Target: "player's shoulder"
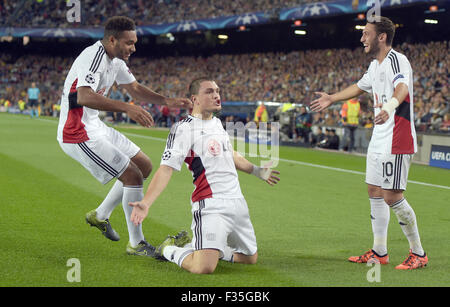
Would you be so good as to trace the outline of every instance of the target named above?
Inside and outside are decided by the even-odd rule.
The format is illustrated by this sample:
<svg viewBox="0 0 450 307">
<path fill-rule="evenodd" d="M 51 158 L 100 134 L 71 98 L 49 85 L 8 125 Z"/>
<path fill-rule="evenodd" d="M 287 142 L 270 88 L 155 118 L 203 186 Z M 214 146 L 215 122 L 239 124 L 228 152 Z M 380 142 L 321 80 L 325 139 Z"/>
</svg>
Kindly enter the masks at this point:
<svg viewBox="0 0 450 307">
<path fill-rule="evenodd" d="M 77 59 L 80 66 L 81 65 L 86 65 L 92 69 L 96 68 L 93 66 L 99 66 L 106 52 L 105 48 L 103 46 L 99 40 L 95 43 L 85 48 L 80 54 Z"/>
<path fill-rule="evenodd" d="M 173 124 L 170 130 L 172 134 L 173 133 L 175 132 L 179 129 L 185 130 L 189 130 L 193 128 L 193 125 L 194 119 L 192 116 L 188 115 L 188 116 L 184 118 Z"/>
<path fill-rule="evenodd" d="M 219 119 L 221 118 L 215 117 L 214 116 L 215 123 L 219 128 L 223 129 L 223 125 L 221 120 Z"/>
<path fill-rule="evenodd" d="M 128 67 L 125 61 L 121 59 L 117 58 L 115 58 L 112 60 L 112 64 L 116 67 L 121 68 L 126 68 Z"/>
<path fill-rule="evenodd" d="M 400 62 L 408 62 L 409 64 L 409 61 L 405 54 L 404 54 L 393 49 L 391 49 L 387 56 L 390 60 L 393 63 Z"/>
<path fill-rule="evenodd" d="M 395 75 L 406 69 L 411 69 L 411 66 L 409 61 L 406 56 L 406 55 L 393 49 L 391 49 L 389 53 L 387 55 L 388 61 L 389 59 L 390 66 L 394 75 Z"/>
<path fill-rule="evenodd" d="M 377 60 L 375 59 L 373 59 L 369 64 L 368 68 L 366 72 L 367 74 L 370 71 L 375 70 L 377 65 Z"/>
<path fill-rule="evenodd" d="M 79 58 L 80 56 L 87 57 L 94 57 L 99 54 L 105 52 L 105 49 L 99 40 L 97 42 L 87 47 L 80 53 Z"/>
</svg>

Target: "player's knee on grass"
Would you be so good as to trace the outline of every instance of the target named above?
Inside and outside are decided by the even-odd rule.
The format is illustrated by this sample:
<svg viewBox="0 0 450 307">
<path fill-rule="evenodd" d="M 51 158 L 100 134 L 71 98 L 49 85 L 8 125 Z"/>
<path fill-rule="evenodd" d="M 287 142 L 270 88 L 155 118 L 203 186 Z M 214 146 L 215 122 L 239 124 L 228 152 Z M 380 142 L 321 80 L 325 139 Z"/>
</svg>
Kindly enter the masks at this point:
<svg viewBox="0 0 450 307">
<path fill-rule="evenodd" d="M 131 160 L 129 165 L 125 171 L 118 179 L 121 180 L 124 186 L 142 186 L 143 182 L 143 175 L 139 168 Z"/>
<path fill-rule="evenodd" d="M 211 249 L 206 249 L 204 250 L 199 250 L 194 252 L 190 258 L 185 259 L 182 266 L 187 270 L 192 273 L 197 274 L 210 274 L 214 272 L 217 266 L 219 259 L 219 251 Z"/>
<path fill-rule="evenodd" d="M 234 262 L 238 263 L 249 264 L 256 264 L 257 262 L 258 255 L 256 252 L 255 254 L 250 256 L 238 253 L 235 253 L 234 256 Z"/>
</svg>

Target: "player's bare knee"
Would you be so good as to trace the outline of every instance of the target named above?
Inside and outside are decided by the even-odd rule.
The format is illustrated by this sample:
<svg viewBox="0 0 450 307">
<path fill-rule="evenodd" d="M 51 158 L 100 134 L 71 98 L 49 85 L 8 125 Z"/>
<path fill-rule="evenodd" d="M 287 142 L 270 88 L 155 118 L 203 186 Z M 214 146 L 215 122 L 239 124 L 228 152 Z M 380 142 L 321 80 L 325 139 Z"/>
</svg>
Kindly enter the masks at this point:
<svg viewBox="0 0 450 307">
<path fill-rule="evenodd" d="M 143 175 L 144 178 L 148 178 L 150 175 L 153 169 L 153 166 L 150 160 L 148 160 L 148 164 L 147 164 L 145 169 L 143 171 L 141 168 L 141 171 Z"/>
<path fill-rule="evenodd" d="M 217 264 L 202 264 L 190 269 L 191 273 L 198 274 L 210 274 L 214 272 L 216 268 Z"/>
<path fill-rule="evenodd" d="M 250 262 L 248 263 L 251 264 L 256 264 L 258 259 L 258 255 L 257 253 L 255 254 L 254 255 L 249 257 Z"/>
<path fill-rule="evenodd" d="M 378 186 L 376 186 L 368 184 L 368 196 L 371 198 L 381 198 L 383 197 L 383 193 L 382 189 Z"/>
<path fill-rule="evenodd" d="M 138 167 L 141 171 L 143 178 L 148 178 L 152 172 L 153 166 L 149 157 L 142 152 L 139 152 L 136 156 L 131 159 Z"/>
<path fill-rule="evenodd" d="M 132 162 L 131 161 L 128 167 L 125 171 L 118 179 L 122 181 L 122 183 L 126 186 L 141 186 L 143 183 L 143 175 L 140 169 Z"/>
<path fill-rule="evenodd" d="M 403 198 L 403 191 L 401 190 L 385 190 L 383 194 L 384 201 L 390 206 L 394 205 L 397 202 Z"/>
<path fill-rule="evenodd" d="M 248 264 L 256 264 L 257 262 L 258 255 L 256 252 L 254 255 L 248 256 L 250 255 L 239 254 L 235 254 L 235 262 L 239 263 Z"/>
</svg>

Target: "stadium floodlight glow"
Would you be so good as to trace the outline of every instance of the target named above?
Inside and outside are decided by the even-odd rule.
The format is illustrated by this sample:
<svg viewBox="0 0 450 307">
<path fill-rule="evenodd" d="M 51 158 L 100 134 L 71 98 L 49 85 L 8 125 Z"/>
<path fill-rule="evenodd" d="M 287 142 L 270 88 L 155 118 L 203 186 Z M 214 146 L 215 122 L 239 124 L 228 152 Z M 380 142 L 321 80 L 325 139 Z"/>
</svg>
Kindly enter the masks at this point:
<svg viewBox="0 0 450 307">
<path fill-rule="evenodd" d="M 219 33 L 218 38 L 222 40 L 227 40 L 228 39 L 228 35 L 220 34 Z"/>
<path fill-rule="evenodd" d="M 306 35 L 306 31 L 302 30 L 296 30 L 293 32 L 297 35 Z"/>
<path fill-rule="evenodd" d="M 175 39 L 172 33 L 168 32 L 170 33 L 165 34 L 165 35 L 170 41 L 174 41 Z"/>
<path fill-rule="evenodd" d="M 425 19 L 424 22 L 428 24 L 438 24 L 438 20 L 430 19 Z"/>
<path fill-rule="evenodd" d="M 438 10 L 438 6 L 434 5 L 433 5 L 429 7 L 429 11 L 434 12 L 436 12 Z"/>
<path fill-rule="evenodd" d="M 294 25 L 297 26 L 301 26 L 302 25 L 302 21 L 300 20 L 295 20 Z"/>
<path fill-rule="evenodd" d="M 361 25 L 356 25 L 355 28 L 357 30 L 364 30 L 365 28 L 365 26 Z"/>
</svg>

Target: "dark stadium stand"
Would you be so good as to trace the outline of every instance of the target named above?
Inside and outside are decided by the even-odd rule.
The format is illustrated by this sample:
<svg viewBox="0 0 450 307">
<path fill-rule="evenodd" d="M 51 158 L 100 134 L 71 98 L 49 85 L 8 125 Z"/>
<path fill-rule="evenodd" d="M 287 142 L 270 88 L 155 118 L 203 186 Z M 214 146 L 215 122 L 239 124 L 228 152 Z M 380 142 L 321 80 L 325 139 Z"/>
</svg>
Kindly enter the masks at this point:
<svg viewBox="0 0 450 307">
<path fill-rule="evenodd" d="M 318 2 L 320 0 L 235 0 L 231 1 L 215 0 L 198 0 L 194 1 L 176 0 L 164 0 L 148 1 L 138 0 L 122 1 L 116 0 L 112 1 L 106 0 L 84 0 L 83 5 L 83 20 L 80 26 L 101 26 L 111 11 L 116 15 L 126 15 L 136 20 L 138 25 L 168 23 L 186 20 L 210 18 L 225 16 L 238 15 L 250 12 L 257 12 L 262 11 L 270 13 L 280 9 L 292 7 L 307 3 Z M 73 27 L 74 25 L 67 22 L 65 18 L 67 8 L 65 1 L 32 1 L 24 0 L 14 1 L 0 0 L 0 26 L 12 26 L 11 21 L 15 27 Z"/>
</svg>

